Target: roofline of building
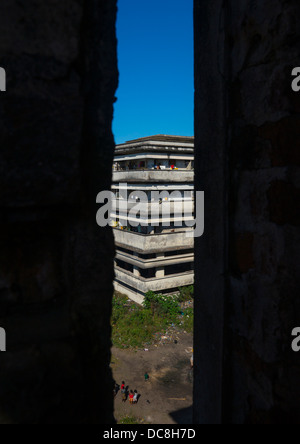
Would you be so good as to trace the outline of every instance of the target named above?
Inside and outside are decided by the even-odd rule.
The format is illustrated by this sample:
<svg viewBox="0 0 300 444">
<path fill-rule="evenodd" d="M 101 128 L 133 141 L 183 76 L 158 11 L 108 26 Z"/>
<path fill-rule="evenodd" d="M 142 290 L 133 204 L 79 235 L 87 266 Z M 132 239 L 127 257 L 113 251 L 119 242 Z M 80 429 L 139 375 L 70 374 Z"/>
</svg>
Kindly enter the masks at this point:
<svg viewBox="0 0 300 444">
<path fill-rule="evenodd" d="M 160 134 L 156 135 L 140 138 L 127 141 L 124 143 L 117 145 L 117 147 L 120 146 L 139 142 L 150 141 L 178 141 L 190 143 L 194 143 L 194 136 L 185 136 L 169 135 L 165 135 Z"/>
<path fill-rule="evenodd" d="M 132 140 L 127 141 L 123 143 L 116 145 L 116 148 L 134 144 L 138 144 L 148 142 L 164 142 L 183 143 L 194 144 L 194 137 L 186 136 L 164 135 L 152 135 L 154 136 L 149 136 Z"/>
<path fill-rule="evenodd" d="M 157 151 L 158 149 L 167 152 L 179 150 L 181 152 L 186 150 L 189 152 L 193 152 L 194 148 L 194 137 L 159 135 L 151 136 L 130 141 L 116 146 L 116 152 L 120 154 L 125 153 L 132 152 L 136 152 L 138 148 L 141 152 L 150 151 Z"/>
</svg>

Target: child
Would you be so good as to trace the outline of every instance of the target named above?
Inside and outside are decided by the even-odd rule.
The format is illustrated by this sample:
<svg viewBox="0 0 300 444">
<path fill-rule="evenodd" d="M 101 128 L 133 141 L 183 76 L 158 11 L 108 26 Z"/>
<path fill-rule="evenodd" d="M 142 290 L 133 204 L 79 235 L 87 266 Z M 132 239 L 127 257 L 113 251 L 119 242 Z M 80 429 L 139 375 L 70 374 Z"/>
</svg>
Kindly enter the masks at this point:
<svg viewBox="0 0 300 444">
<path fill-rule="evenodd" d="M 122 402 L 126 402 L 127 398 L 126 393 L 125 383 L 123 380 L 121 386 Z"/>
<path fill-rule="evenodd" d="M 132 390 L 131 389 L 129 396 L 130 405 L 131 404 L 133 404 L 134 394 Z"/>
</svg>

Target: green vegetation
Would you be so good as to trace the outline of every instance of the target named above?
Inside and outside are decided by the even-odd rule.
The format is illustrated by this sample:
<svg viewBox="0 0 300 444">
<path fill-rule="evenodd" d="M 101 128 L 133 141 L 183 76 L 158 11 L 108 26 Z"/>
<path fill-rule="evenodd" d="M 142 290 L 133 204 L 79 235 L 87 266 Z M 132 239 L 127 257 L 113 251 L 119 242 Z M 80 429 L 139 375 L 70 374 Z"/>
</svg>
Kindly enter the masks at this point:
<svg viewBox="0 0 300 444">
<path fill-rule="evenodd" d="M 172 296 L 168 296 L 159 294 L 150 291 L 146 294 L 143 306 L 145 311 L 150 310 L 153 316 L 157 316 L 165 321 L 167 325 L 171 324 L 176 322 L 180 313 L 180 307 L 178 302 L 178 298 L 176 295 Z"/>
<path fill-rule="evenodd" d="M 118 424 L 146 424 L 146 422 L 142 419 L 132 416 L 126 416 L 122 418 L 118 421 Z"/>
<path fill-rule="evenodd" d="M 191 286 L 183 287 L 179 288 L 179 302 L 185 302 L 194 299 L 194 287 L 192 284 Z"/>
<path fill-rule="evenodd" d="M 193 333 L 194 327 L 194 310 L 191 308 L 187 308 L 184 313 L 182 321 L 182 328 L 189 333 Z"/>
<path fill-rule="evenodd" d="M 179 327 L 192 334 L 194 317 L 192 308 L 187 308 L 181 309 L 180 302 L 191 300 L 193 296 L 193 286 L 184 289 L 180 289 L 180 295 L 169 296 L 148 292 L 142 307 L 132 302 L 125 296 L 119 293 L 115 293 L 113 300 L 112 321 L 112 339 L 114 346 L 125 349 L 128 348 L 142 348 L 153 343 L 155 336 L 163 335 L 170 326 Z"/>
</svg>

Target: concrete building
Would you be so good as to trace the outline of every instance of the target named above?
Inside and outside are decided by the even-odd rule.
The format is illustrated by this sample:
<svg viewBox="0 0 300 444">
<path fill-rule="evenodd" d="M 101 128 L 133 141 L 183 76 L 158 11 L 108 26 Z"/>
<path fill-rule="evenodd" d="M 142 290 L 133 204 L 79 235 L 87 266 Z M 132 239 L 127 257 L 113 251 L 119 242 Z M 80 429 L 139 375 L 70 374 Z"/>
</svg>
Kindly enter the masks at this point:
<svg viewBox="0 0 300 444">
<path fill-rule="evenodd" d="M 194 202 L 193 190 L 194 172 L 194 137 L 188 137 L 157 135 L 127 142 L 116 147 L 113 169 L 113 183 L 112 188 L 116 197 L 114 201 L 111 215 L 116 247 L 115 270 L 115 289 L 125 294 L 140 304 L 145 294 L 150 290 L 165 293 L 177 291 L 178 287 L 194 284 L 194 255 L 193 251 L 194 243 L 193 237 L 188 237 L 187 233 L 193 229 L 188 224 L 193 220 Z M 131 213 L 131 209 L 140 201 L 139 196 L 142 190 L 147 196 L 147 214 L 139 214 L 136 219 Z M 136 226 L 132 226 L 136 220 Z"/>
</svg>

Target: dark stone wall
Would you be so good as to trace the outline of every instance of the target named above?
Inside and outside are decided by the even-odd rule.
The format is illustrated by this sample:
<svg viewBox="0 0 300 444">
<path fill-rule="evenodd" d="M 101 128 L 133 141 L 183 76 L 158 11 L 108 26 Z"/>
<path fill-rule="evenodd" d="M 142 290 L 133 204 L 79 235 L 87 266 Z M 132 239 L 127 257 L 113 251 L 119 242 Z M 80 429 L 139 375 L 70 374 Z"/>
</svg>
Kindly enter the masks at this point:
<svg viewBox="0 0 300 444">
<path fill-rule="evenodd" d="M 109 367 L 110 355 L 110 322 L 114 248 L 111 230 L 96 227 L 96 193 L 110 188 L 114 142 L 111 130 L 114 96 L 117 84 L 116 38 L 115 34 L 116 0 L 29 0 L 22 2 L 15 0 L 2 0 L 0 7 L 0 65 L 7 70 L 7 92 L 0 95 L 0 326 L 5 328 L 7 333 L 7 353 L 0 353 L 0 423 L 113 423 L 112 378 Z"/>
<path fill-rule="evenodd" d="M 300 64 L 300 5 L 297 0 L 223 1 L 195 0 L 195 82 L 196 188 L 206 192 L 205 235 L 196 242 L 196 293 L 198 297 L 196 332 L 195 421 L 202 423 L 300 423 L 299 356 L 291 351 L 292 329 L 300 324 L 299 204 L 300 186 L 299 153 L 300 95 L 291 90 L 291 70 Z"/>
</svg>

